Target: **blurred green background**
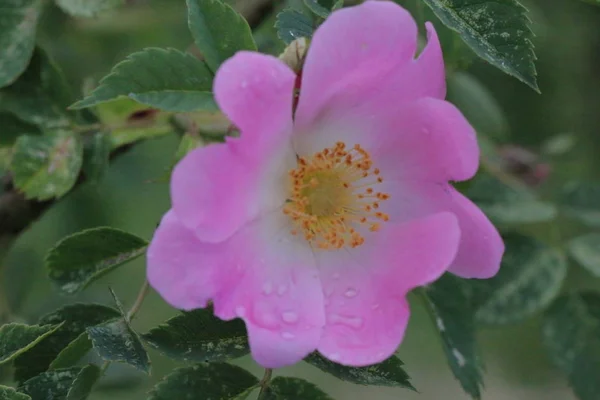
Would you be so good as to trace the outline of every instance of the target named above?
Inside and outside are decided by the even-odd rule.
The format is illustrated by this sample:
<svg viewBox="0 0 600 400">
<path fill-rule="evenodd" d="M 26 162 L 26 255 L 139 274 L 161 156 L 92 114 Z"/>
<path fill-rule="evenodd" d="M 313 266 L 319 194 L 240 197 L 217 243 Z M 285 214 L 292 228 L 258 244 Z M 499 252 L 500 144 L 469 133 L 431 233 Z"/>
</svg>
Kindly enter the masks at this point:
<svg viewBox="0 0 600 400">
<path fill-rule="evenodd" d="M 526 0 L 533 23 L 541 96 L 520 82 L 477 60 L 467 70 L 494 94 L 503 112 L 509 134 L 502 141 L 521 145 L 541 155 L 541 160 L 551 164 L 552 170 L 549 179 L 538 189 L 547 198 L 551 198 L 557 189 L 572 178 L 600 179 L 600 164 L 597 155 L 600 146 L 600 8 L 574 0 Z M 54 291 L 43 268 L 43 259 L 46 251 L 63 236 L 85 228 L 106 225 L 123 229 L 149 239 L 161 216 L 169 207 L 168 184 L 157 181 L 171 164 L 178 142 L 174 135 L 142 143 L 112 164 L 109 173 L 99 185 L 80 187 L 57 205 L 20 238 L 7 258 L 6 277 L 10 307 L 17 317 L 30 321 L 66 302 L 81 301 L 111 302 L 107 287 L 111 285 L 126 304 L 131 304 L 144 278 L 144 259 L 120 268 L 74 299 L 61 296 Z M 129 53 L 147 47 L 173 47 L 186 51 L 192 41 L 187 29 L 184 0 L 138 0 L 112 14 L 92 19 L 74 19 L 53 8 L 46 12 L 39 34 L 40 41 L 63 69 L 70 83 L 79 91 L 87 78 L 98 80 Z M 552 400 L 574 399 L 563 376 L 550 363 L 540 343 L 539 321 L 535 318 L 523 324 L 501 328 L 481 329 L 480 336 L 487 373 L 484 399 L 493 400 L 537 399 Z M 318 384 L 337 399 L 448 399 L 468 399 L 449 371 L 435 330 L 418 301 L 413 301 L 413 315 L 406 339 L 398 352 L 419 394 L 400 389 L 365 388 L 343 383 L 307 365 L 279 370 L 275 374 L 302 376 Z M 153 369 L 151 378 L 141 376 L 128 366 L 111 365 L 105 382 L 91 399 L 143 399 L 151 386 L 174 368 L 175 364 L 151 350 Z M 152 292 L 144 304 L 134 325 L 143 332 L 177 313 Z M 543 152 L 549 139 L 563 134 L 575 144 L 568 152 L 557 155 Z M 600 287 L 600 281 L 580 269 L 571 268 L 568 285 Z M 258 42 L 266 48 L 277 48 L 277 43 L 264 34 Z M 238 361 L 259 375 L 262 371 L 247 357 Z M 122 388 L 136 381 L 135 392 Z"/>
</svg>

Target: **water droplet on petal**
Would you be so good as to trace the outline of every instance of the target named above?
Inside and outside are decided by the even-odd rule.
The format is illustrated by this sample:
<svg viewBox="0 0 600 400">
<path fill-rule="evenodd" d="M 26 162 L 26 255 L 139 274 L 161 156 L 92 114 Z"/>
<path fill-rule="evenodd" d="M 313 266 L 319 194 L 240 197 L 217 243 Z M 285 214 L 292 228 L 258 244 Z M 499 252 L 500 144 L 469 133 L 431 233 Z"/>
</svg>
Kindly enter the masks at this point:
<svg viewBox="0 0 600 400">
<path fill-rule="evenodd" d="M 333 293 L 334 292 L 334 288 L 331 286 L 325 289 L 325 293 L 326 297 L 330 297 Z"/>
<path fill-rule="evenodd" d="M 373 304 L 371 308 L 373 309 L 371 310 L 375 310 L 379 309 L 380 305 L 376 303 L 377 304 Z"/>
<path fill-rule="evenodd" d="M 295 336 L 294 334 L 290 332 L 285 331 L 281 333 L 281 337 L 285 339 L 290 340 L 295 338 Z"/>
<path fill-rule="evenodd" d="M 328 358 L 332 361 L 339 361 L 341 357 L 339 353 L 332 353 L 328 355 Z"/>
<path fill-rule="evenodd" d="M 268 281 L 269 282 L 265 282 L 262 288 L 263 293 L 266 295 L 270 295 L 272 292 L 273 291 L 273 287 L 272 283 Z"/>
<path fill-rule="evenodd" d="M 364 323 L 363 317 L 353 316 L 345 316 L 337 314 L 331 314 L 329 317 L 329 322 L 333 324 L 340 324 L 348 326 L 355 329 L 358 329 L 362 327 Z"/>
<path fill-rule="evenodd" d="M 277 293 L 280 297 L 281 296 L 285 294 L 287 290 L 287 286 L 282 284 L 283 285 L 279 285 L 277 289 Z"/>
<path fill-rule="evenodd" d="M 343 294 L 347 297 L 350 298 L 355 297 L 358 293 L 358 291 L 352 288 L 350 288 Z"/>
<path fill-rule="evenodd" d="M 336 272 L 336 273 L 333 274 L 332 277 L 333 280 L 336 280 L 340 278 L 340 274 Z"/>
<path fill-rule="evenodd" d="M 298 321 L 298 314 L 292 311 L 287 311 L 282 313 L 282 318 L 284 322 L 289 323 L 294 323 Z"/>
</svg>

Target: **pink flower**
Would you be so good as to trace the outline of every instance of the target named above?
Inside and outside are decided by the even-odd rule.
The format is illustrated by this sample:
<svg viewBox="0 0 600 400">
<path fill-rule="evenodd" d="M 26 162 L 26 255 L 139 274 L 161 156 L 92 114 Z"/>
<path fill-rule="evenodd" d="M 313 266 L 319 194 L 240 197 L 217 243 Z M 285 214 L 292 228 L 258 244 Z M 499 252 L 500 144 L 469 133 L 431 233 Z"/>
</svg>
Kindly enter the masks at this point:
<svg viewBox="0 0 600 400">
<path fill-rule="evenodd" d="M 432 283 L 446 271 L 468 278 L 487 278 L 496 274 L 504 248 L 501 237 L 481 211 L 447 182 L 471 179 L 478 168 L 479 151 L 474 130 L 456 108 L 445 101 L 444 66 L 439 42 L 433 26 L 427 23 L 428 43 L 416 60 L 417 26 L 407 11 L 392 2 L 371 1 L 334 12 L 315 33 L 304 65 L 300 98 L 294 118 L 292 108 L 295 74 L 277 58 L 252 52 L 239 52 L 219 68 L 213 89 L 221 109 L 241 131 L 241 137 L 194 150 L 175 167 L 171 184 L 172 208 L 163 218 L 148 251 L 148 278 L 152 286 L 174 307 L 187 310 L 205 307 L 212 299 L 215 314 L 226 321 L 240 316 L 246 323 L 253 358 L 265 367 L 279 367 L 295 363 L 316 349 L 329 359 L 345 365 L 362 366 L 381 362 L 393 354 L 402 340 L 410 314 L 405 295 L 415 287 Z"/>
</svg>

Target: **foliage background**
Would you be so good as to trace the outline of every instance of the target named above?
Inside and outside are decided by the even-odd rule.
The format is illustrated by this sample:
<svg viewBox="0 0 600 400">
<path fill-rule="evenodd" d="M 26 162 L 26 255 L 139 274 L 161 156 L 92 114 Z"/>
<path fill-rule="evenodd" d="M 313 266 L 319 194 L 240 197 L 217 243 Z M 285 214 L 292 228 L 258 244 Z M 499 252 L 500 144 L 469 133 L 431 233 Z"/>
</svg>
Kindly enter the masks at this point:
<svg viewBox="0 0 600 400">
<path fill-rule="evenodd" d="M 575 179 L 600 180 L 600 131 L 600 8 L 573 0 L 524 0 L 533 22 L 541 96 L 523 84 L 480 61 L 473 63 L 468 70 L 490 89 L 501 105 L 511 134 L 504 140 L 540 152 L 548 139 L 558 134 L 570 134 L 575 146 L 564 154 L 550 159 L 552 170 L 550 177 L 539 189 L 545 197 L 552 197 L 565 182 Z M 15 315 L 29 322 L 73 299 L 62 297 L 52 287 L 43 266 L 45 252 L 65 235 L 90 227 L 106 225 L 123 229 L 149 239 L 161 216 L 169 204 L 167 183 L 158 181 L 170 164 L 178 143 L 175 137 L 165 137 L 142 143 L 112 165 L 107 175 L 98 186 L 84 185 L 64 199 L 19 239 L 6 260 L 5 280 L 9 307 Z M 62 68 L 75 89 L 79 90 L 89 76 L 98 79 L 107 74 L 112 66 L 130 53 L 146 47 L 172 47 L 185 51 L 193 41 L 186 26 L 186 13 L 184 0 L 138 0 L 112 14 L 94 19 L 74 19 L 55 9 L 45 13 L 38 39 Z M 528 399 L 566 400 L 574 398 L 563 375 L 550 364 L 539 339 L 540 319 L 536 317 L 519 325 L 482 329 L 479 334 L 487 371 L 484 398 L 489 400 Z M 399 352 L 413 383 L 422 393 L 345 384 L 305 364 L 276 372 L 288 375 L 306 377 L 337 398 L 351 400 L 369 397 L 375 399 L 467 399 L 448 369 L 437 334 L 418 301 L 413 301 L 413 315 L 407 336 Z M 102 389 L 91 396 L 93 400 L 113 398 L 142 399 L 153 384 L 172 370 L 174 363 L 150 349 L 153 365 L 152 378 L 144 378 L 128 366 L 112 364 Z M 82 301 L 111 302 L 105 285 L 109 283 L 126 304 L 131 304 L 144 277 L 144 259 L 139 259 L 106 277 L 75 298 Z M 144 332 L 176 313 L 154 293 L 150 293 L 134 325 Z M 567 287 L 600 289 L 600 280 L 582 269 L 576 267 L 569 270 Z M 542 237 L 547 234 L 544 227 L 533 225 L 526 229 Z M 256 373 L 261 373 L 247 357 L 238 362 Z M 579 228 L 565 220 L 560 227 L 567 232 L 574 232 Z M 138 380 L 134 394 L 121 388 Z M 266 37 L 264 45 L 272 44 Z"/>
</svg>

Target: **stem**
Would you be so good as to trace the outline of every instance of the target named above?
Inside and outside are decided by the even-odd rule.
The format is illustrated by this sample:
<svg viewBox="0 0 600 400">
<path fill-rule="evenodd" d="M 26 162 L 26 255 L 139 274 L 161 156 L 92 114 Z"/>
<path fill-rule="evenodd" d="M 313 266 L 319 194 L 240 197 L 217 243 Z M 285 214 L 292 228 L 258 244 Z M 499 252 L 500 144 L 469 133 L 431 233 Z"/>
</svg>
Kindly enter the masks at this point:
<svg viewBox="0 0 600 400">
<path fill-rule="evenodd" d="M 142 286 L 139 291 L 136 299 L 134 303 L 126 315 L 126 319 L 129 323 L 133 319 L 141 307 L 146 296 L 149 290 L 149 284 L 147 280 L 145 280 Z"/>
<path fill-rule="evenodd" d="M 266 367 L 263 377 L 259 383 L 260 389 L 261 387 L 258 397 L 260 400 L 263 395 L 268 387 L 273 373 L 273 369 L 267 368 Z"/>
</svg>

